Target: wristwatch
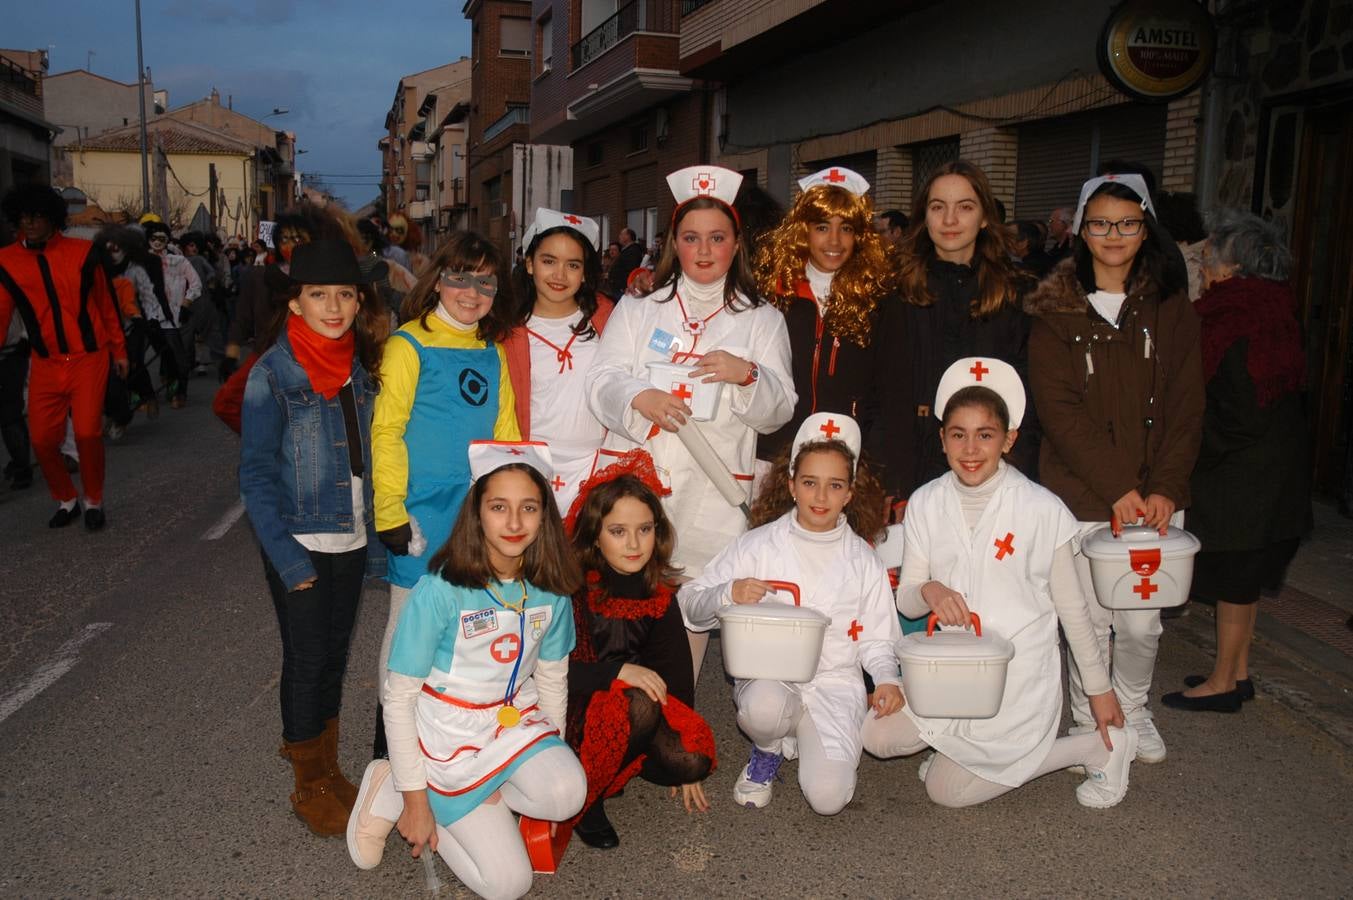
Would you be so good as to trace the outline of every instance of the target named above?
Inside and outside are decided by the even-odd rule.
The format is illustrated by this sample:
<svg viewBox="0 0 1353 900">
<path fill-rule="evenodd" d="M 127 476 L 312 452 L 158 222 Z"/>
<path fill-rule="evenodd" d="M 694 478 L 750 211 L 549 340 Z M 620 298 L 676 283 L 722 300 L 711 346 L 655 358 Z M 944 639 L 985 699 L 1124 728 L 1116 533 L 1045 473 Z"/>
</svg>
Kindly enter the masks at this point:
<svg viewBox="0 0 1353 900">
<path fill-rule="evenodd" d="M 755 362 L 751 362 L 748 374 L 744 380 L 738 385 L 743 387 L 750 386 L 757 382 L 759 378 L 759 367 Z"/>
</svg>

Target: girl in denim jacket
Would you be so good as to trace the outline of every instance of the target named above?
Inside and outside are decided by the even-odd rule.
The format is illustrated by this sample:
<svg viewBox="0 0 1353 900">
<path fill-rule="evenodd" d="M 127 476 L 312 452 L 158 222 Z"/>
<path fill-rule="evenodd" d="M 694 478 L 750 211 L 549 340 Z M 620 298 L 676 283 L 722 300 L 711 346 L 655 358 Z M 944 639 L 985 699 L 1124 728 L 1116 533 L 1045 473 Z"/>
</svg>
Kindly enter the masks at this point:
<svg viewBox="0 0 1353 900">
<path fill-rule="evenodd" d="M 292 261 L 290 294 L 278 341 L 262 355 L 248 377 L 243 406 L 240 482 L 243 501 L 261 546 L 265 572 L 282 636 L 283 664 L 280 694 L 284 741 L 281 753 L 292 762 L 295 778 L 292 808 L 313 833 L 326 836 L 342 834 L 356 795 L 355 786 L 344 778 L 337 765 L 338 721 L 342 682 L 364 575 L 384 575 L 385 553 L 367 553 L 376 541 L 372 508 L 370 426 L 379 377 L 377 366 L 386 317 L 369 284 L 379 273 L 362 276 L 353 250 L 343 241 L 319 240 L 296 248 Z"/>
</svg>

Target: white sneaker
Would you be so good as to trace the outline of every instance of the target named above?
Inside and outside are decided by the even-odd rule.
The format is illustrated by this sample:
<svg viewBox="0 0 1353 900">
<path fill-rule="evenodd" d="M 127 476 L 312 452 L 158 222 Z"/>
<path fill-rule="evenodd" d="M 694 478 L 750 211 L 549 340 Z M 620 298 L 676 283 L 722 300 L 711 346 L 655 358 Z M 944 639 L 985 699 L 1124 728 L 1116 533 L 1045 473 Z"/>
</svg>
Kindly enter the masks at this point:
<svg viewBox="0 0 1353 900">
<path fill-rule="evenodd" d="M 791 736 L 787 736 L 781 739 L 781 747 L 780 751 L 782 756 L 785 761 L 790 761 L 798 758 L 797 743 L 797 739 Z"/>
<path fill-rule="evenodd" d="M 924 783 L 926 779 L 929 769 L 935 757 L 936 753 L 932 751 L 925 755 L 920 764 L 917 772 L 919 780 Z"/>
<path fill-rule="evenodd" d="M 763 751 L 753 746 L 751 758 L 742 771 L 734 786 L 734 798 L 737 805 L 758 809 L 766 807 L 772 799 L 773 784 L 783 759 L 780 754 Z"/>
<path fill-rule="evenodd" d="M 1107 761 L 1102 768 L 1084 767 L 1088 777 L 1076 789 L 1077 800 L 1082 806 L 1098 809 L 1106 809 L 1117 805 L 1125 796 L 1128 788 L 1130 765 L 1139 752 L 1138 731 L 1133 727 L 1108 729 L 1113 748 Z"/>
<path fill-rule="evenodd" d="M 1148 716 L 1134 721 L 1130 719 L 1127 724 L 1131 728 L 1136 731 L 1138 741 L 1136 755 L 1136 761 L 1148 764 L 1160 763 L 1166 759 L 1167 751 L 1163 740 L 1152 719 Z"/>
<path fill-rule="evenodd" d="M 377 866 L 382 859 L 387 837 L 396 823 L 372 813 L 371 808 L 374 800 L 387 780 L 392 776 L 389 760 L 379 759 L 371 762 L 365 771 L 353 809 L 349 817 L 346 830 L 346 841 L 350 858 L 359 869 L 368 870 Z"/>
</svg>

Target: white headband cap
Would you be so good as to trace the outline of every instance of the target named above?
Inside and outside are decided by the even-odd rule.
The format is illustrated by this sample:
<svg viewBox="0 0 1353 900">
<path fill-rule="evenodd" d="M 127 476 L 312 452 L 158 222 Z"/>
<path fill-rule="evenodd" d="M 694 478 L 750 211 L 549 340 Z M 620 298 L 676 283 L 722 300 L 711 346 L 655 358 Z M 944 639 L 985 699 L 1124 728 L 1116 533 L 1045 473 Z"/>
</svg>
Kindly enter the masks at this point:
<svg viewBox="0 0 1353 900">
<path fill-rule="evenodd" d="M 828 440 L 837 440 L 846 444 L 854 456 L 852 463 L 852 476 L 857 466 L 861 451 L 861 433 L 858 423 L 851 417 L 843 414 L 820 412 L 811 415 L 801 424 L 794 438 L 790 459 L 792 463 L 798 456 L 804 445 Z"/>
<path fill-rule="evenodd" d="M 744 177 L 737 172 L 722 167 L 711 165 L 697 165 L 681 169 L 668 175 L 666 180 L 678 207 L 691 200 L 704 196 L 715 198 L 731 208 Z"/>
<path fill-rule="evenodd" d="M 557 227 L 567 227 L 579 232 L 596 250 L 600 250 L 600 229 L 598 223 L 593 219 L 542 207 L 537 210 L 535 218 L 524 234 L 521 245 L 524 250 L 528 248 L 536 235 Z"/>
<path fill-rule="evenodd" d="M 1009 425 L 1010 429 L 1017 429 L 1021 425 L 1026 406 L 1026 397 L 1023 383 L 1013 366 L 1001 360 L 988 357 L 969 357 L 954 362 L 945 372 L 940 380 L 933 408 L 934 416 L 942 420 L 946 406 L 953 395 L 963 388 L 974 386 L 989 388 L 1004 400 L 1010 418 Z"/>
<path fill-rule="evenodd" d="M 1073 234 L 1079 234 L 1086 206 L 1092 194 L 1103 185 L 1109 183 L 1118 183 L 1129 189 L 1139 197 L 1142 209 L 1155 217 L 1155 212 L 1145 180 L 1140 174 L 1109 174 L 1090 179 L 1083 184 L 1073 222 L 1072 229 Z"/>
<path fill-rule="evenodd" d="M 548 483 L 554 475 L 550 450 L 546 443 L 537 441 L 517 442 L 477 440 L 470 442 L 468 454 L 472 481 L 476 481 L 506 465 L 513 464 L 526 464 L 540 473 Z"/>
<path fill-rule="evenodd" d="M 857 197 L 866 193 L 870 188 L 869 182 L 860 174 L 850 169 L 843 167 L 830 167 L 800 179 L 798 183 L 801 190 L 806 191 L 810 188 L 819 184 L 840 187 Z"/>
</svg>

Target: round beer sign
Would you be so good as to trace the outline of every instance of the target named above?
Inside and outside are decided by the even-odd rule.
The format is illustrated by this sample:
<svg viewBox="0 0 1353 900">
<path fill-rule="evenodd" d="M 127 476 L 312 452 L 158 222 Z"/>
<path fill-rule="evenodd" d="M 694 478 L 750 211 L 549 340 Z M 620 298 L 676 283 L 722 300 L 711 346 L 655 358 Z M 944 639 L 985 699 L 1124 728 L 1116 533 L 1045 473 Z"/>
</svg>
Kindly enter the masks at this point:
<svg viewBox="0 0 1353 900">
<path fill-rule="evenodd" d="M 1203 6 L 1193 0 L 1126 0 L 1111 12 L 1099 37 L 1098 54 L 1103 73 L 1118 88 L 1136 99 L 1162 101 L 1173 99 L 1192 90 L 1210 71 L 1215 49 L 1215 34 L 1211 16 Z"/>
</svg>

